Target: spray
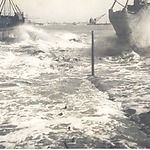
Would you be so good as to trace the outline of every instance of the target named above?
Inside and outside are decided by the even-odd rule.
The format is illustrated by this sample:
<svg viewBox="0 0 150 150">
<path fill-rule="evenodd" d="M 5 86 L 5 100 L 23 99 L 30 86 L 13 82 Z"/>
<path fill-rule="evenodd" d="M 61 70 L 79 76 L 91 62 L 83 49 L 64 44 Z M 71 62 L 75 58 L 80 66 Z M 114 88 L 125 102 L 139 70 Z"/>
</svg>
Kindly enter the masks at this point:
<svg viewBox="0 0 150 150">
<path fill-rule="evenodd" d="M 150 27 L 149 29 L 150 23 L 150 19 L 149 15 L 150 11 L 145 13 L 145 10 L 142 15 L 140 17 L 140 22 L 138 23 L 133 31 L 133 39 L 132 43 L 138 47 L 139 48 L 145 48 L 150 47 Z"/>
</svg>

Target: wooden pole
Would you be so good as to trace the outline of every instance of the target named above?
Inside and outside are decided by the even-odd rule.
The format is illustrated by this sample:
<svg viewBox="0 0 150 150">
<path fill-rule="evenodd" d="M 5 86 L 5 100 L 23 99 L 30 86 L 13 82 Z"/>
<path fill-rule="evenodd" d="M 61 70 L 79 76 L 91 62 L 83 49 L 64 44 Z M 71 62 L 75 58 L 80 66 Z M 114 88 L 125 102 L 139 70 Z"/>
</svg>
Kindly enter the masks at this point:
<svg viewBox="0 0 150 150">
<path fill-rule="evenodd" d="M 92 69 L 92 76 L 94 76 L 94 31 L 92 31 L 92 46 L 91 55 Z"/>
</svg>

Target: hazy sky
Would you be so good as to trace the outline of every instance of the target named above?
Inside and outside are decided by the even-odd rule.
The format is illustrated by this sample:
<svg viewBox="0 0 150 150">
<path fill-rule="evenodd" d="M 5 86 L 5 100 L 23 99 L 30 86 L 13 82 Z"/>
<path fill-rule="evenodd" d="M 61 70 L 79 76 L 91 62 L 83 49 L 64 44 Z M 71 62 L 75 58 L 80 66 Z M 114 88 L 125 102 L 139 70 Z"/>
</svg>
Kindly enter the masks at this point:
<svg viewBox="0 0 150 150">
<path fill-rule="evenodd" d="M 28 14 L 28 17 L 32 19 L 33 18 L 39 17 L 39 19 L 35 19 L 35 21 L 41 21 L 48 22 L 46 21 L 67 22 L 75 22 L 82 21 L 80 22 L 88 21 L 90 17 L 97 17 L 105 13 L 108 13 L 108 9 L 110 8 L 114 1 L 115 0 L 14 0 L 15 3 L 19 6 L 21 10 L 25 12 L 25 14 Z M 120 0 L 121 2 L 125 2 L 127 0 Z"/>
</svg>

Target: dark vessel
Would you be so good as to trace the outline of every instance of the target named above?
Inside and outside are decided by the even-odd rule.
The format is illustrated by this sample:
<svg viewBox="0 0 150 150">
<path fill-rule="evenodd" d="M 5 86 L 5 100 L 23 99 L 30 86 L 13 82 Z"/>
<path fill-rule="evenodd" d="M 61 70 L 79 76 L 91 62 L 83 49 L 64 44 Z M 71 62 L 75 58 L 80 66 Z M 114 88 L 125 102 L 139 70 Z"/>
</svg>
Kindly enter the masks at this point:
<svg viewBox="0 0 150 150">
<path fill-rule="evenodd" d="M 143 23 L 148 19 L 150 19 L 150 3 L 145 2 L 147 1 L 139 0 L 134 0 L 134 4 L 128 6 L 129 0 L 127 0 L 125 5 L 123 5 L 119 2 L 116 0 L 115 0 L 112 6 L 109 10 L 109 19 L 111 23 L 112 24 L 118 38 L 121 41 L 129 43 L 133 41 L 135 37 L 137 31 L 138 31 L 137 29 L 143 28 Z M 123 7 L 122 9 L 118 11 L 114 11 L 113 9 L 116 4 L 117 3 Z M 143 31 L 144 33 L 144 30 Z"/>
<path fill-rule="evenodd" d="M 0 4 L 0 40 L 4 40 L 8 36 L 8 32 L 14 30 L 16 26 L 23 24 L 25 22 L 25 18 L 23 12 L 21 12 L 21 11 L 17 5 L 16 6 L 12 0 L 2 0 Z"/>
</svg>

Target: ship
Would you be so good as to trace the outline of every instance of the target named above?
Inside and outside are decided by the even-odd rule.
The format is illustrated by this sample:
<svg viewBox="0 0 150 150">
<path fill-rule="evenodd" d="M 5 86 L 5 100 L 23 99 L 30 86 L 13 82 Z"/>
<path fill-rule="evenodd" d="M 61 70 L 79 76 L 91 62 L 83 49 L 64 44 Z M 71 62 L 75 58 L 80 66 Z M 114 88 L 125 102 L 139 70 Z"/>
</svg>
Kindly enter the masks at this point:
<svg viewBox="0 0 150 150">
<path fill-rule="evenodd" d="M 92 18 L 92 16 L 89 20 L 89 23 L 86 25 L 100 25 L 100 23 L 98 23 L 99 20 L 103 18 L 106 14 L 104 14 L 98 17 Z"/>
<path fill-rule="evenodd" d="M 136 29 L 143 29 L 142 33 L 143 31 L 144 33 L 143 25 L 146 20 L 150 19 L 150 3 L 149 3 L 145 0 L 134 0 L 133 4 L 129 5 L 129 0 L 127 0 L 125 4 L 123 5 L 119 2 L 116 0 L 115 0 L 112 6 L 109 10 L 109 18 L 110 22 L 112 25 L 116 33 L 116 35 L 121 42 L 127 43 L 131 43 L 135 38 L 136 33 L 138 30 Z M 114 11 L 114 6 L 117 4 L 121 5 L 122 8 L 120 10 Z"/>
<path fill-rule="evenodd" d="M 25 19 L 24 14 L 17 5 L 14 4 L 13 0 L 1 0 L 0 7 L 0 27 L 1 37 L 0 37 L 2 40 L 6 37 L 4 37 L 6 32 L 12 30 L 14 30 L 17 26 L 22 24 L 25 23 Z"/>
</svg>

